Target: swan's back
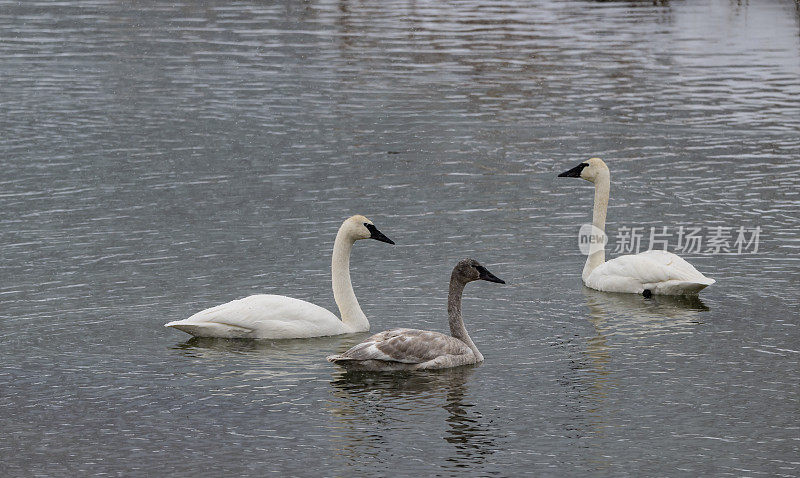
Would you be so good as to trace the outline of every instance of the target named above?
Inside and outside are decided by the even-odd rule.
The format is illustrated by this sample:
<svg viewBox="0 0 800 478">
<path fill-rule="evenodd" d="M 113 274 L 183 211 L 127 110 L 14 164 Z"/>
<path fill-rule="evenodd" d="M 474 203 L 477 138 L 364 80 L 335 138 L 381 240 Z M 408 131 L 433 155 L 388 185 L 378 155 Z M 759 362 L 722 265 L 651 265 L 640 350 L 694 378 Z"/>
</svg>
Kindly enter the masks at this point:
<svg viewBox="0 0 800 478">
<path fill-rule="evenodd" d="M 250 296 L 203 310 L 186 319 L 167 323 L 165 326 L 175 328 L 196 336 L 238 338 L 270 338 L 274 339 L 316 337 L 354 332 L 346 327 L 333 313 L 312 303 L 284 296 L 259 294 Z"/>
<path fill-rule="evenodd" d="M 437 332 L 415 329 L 399 328 L 382 332 L 374 335 L 340 355 L 329 356 L 328 360 L 348 368 L 368 370 L 391 370 L 437 368 L 445 368 L 477 362 L 473 351 L 464 342 L 451 336 Z"/>
<path fill-rule="evenodd" d="M 646 289 L 656 294 L 677 295 L 695 293 L 716 282 L 701 273 L 685 260 L 675 254 L 661 250 L 651 250 L 638 254 L 621 256 L 606 262 L 594 269 L 586 280 L 587 286 L 600 290 L 611 292 L 632 292 L 641 293 Z"/>
</svg>

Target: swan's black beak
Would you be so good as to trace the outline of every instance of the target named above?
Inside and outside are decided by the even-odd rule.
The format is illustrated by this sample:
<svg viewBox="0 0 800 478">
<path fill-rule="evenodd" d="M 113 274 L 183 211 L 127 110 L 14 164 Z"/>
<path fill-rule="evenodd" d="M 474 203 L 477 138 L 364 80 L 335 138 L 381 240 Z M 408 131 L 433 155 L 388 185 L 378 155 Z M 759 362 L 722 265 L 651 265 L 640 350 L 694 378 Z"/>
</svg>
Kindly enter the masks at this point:
<svg viewBox="0 0 800 478">
<path fill-rule="evenodd" d="M 583 169 L 589 166 L 589 164 L 584 162 L 573 168 L 558 175 L 558 177 L 572 177 L 579 178 L 581 177 L 581 173 Z"/>
<path fill-rule="evenodd" d="M 502 284 L 505 284 L 505 282 L 494 275 L 490 272 L 483 266 L 477 266 L 476 268 L 479 273 L 479 279 Z"/>
<path fill-rule="evenodd" d="M 366 228 L 371 232 L 370 238 L 376 240 L 394 245 L 396 243 L 390 239 L 382 233 L 372 224 L 365 224 Z"/>
</svg>

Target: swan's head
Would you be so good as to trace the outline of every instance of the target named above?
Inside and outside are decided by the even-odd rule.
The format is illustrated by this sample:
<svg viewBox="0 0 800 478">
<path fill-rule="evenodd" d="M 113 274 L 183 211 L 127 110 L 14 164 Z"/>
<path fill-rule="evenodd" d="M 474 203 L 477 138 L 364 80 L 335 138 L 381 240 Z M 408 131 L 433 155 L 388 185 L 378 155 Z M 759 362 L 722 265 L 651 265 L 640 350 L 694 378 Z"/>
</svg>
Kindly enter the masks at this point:
<svg viewBox="0 0 800 478">
<path fill-rule="evenodd" d="M 394 245 L 395 243 L 377 229 L 371 220 L 361 215 L 355 215 L 345 220 L 341 228 L 352 240 L 368 239 L 373 239 Z"/>
<path fill-rule="evenodd" d="M 463 283 L 479 280 L 484 280 L 504 284 L 506 283 L 494 275 L 490 272 L 477 261 L 473 259 L 464 259 L 459 261 L 453 270 L 451 279 L 455 279 Z"/>
<path fill-rule="evenodd" d="M 594 183 L 598 178 L 608 176 L 609 172 L 608 168 L 604 162 L 599 158 L 592 158 L 583 162 L 582 162 L 575 167 L 558 175 L 558 177 L 570 177 L 581 178 Z"/>
</svg>

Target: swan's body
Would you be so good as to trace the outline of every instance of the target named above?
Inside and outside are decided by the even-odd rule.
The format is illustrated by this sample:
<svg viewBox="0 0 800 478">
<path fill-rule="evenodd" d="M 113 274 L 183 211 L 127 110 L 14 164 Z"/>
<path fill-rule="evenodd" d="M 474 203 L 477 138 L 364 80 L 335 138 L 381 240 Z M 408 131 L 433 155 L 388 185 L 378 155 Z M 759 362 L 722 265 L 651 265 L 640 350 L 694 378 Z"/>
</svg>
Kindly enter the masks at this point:
<svg viewBox="0 0 800 478">
<path fill-rule="evenodd" d="M 254 295 L 216 306 L 199 312 L 186 319 L 170 322 L 165 325 L 199 337 L 252 338 L 286 339 L 326 336 L 368 331 L 370 325 L 355 296 L 349 274 L 349 260 L 352 247 L 356 240 L 370 238 L 395 244 L 385 236 L 364 216 L 353 216 L 345 221 L 339 229 L 334 245 L 332 261 L 332 282 L 335 300 L 342 316 L 342 320 L 328 310 L 308 302 L 280 295 Z"/>
<path fill-rule="evenodd" d="M 274 339 L 303 338 L 336 335 L 369 330 L 351 330 L 337 316 L 326 309 L 306 301 L 279 295 L 258 294 L 236 300 L 201 311 L 184 320 L 171 322 L 165 325 L 199 337 L 249 338 L 269 338 Z"/>
<path fill-rule="evenodd" d="M 715 282 L 698 271 L 689 263 L 675 254 L 666 251 L 652 250 L 638 254 L 621 256 L 609 261 L 605 262 L 604 242 L 592 242 L 582 275 L 582 280 L 586 286 L 600 291 L 632 293 L 651 295 L 693 295 Z M 604 234 L 606 217 L 610 191 L 610 173 L 605 163 L 598 158 L 593 158 L 558 176 L 563 177 L 579 177 L 595 184 L 595 195 L 592 226 Z"/>
<path fill-rule="evenodd" d="M 464 325 L 461 313 L 461 300 L 464 287 L 467 282 L 481 279 L 493 282 L 504 283 L 475 261 L 470 259 L 466 259 L 459 262 L 452 272 L 448 300 L 448 311 L 451 336 L 437 332 L 402 328 L 385 331 L 374 335 L 340 355 L 329 356 L 328 360 L 351 370 L 389 371 L 400 370 L 426 370 L 448 368 L 478 363 L 483 361 L 483 356 L 469 336 Z"/>
<path fill-rule="evenodd" d="M 597 290 L 609 292 L 625 292 L 642 294 L 647 290 L 656 295 L 693 295 L 716 281 L 706 277 L 685 260 L 670 252 L 659 250 L 651 250 L 635 255 L 624 255 L 603 263 L 592 271 L 588 276 L 583 279 L 586 286 Z"/>
</svg>

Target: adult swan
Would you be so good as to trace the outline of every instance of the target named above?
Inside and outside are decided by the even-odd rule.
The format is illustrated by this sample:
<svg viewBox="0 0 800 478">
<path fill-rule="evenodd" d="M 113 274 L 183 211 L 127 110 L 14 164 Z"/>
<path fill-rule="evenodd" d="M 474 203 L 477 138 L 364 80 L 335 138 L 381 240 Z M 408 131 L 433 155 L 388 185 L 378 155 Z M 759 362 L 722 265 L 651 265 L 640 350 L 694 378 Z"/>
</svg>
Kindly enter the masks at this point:
<svg viewBox="0 0 800 478">
<path fill-rule="evenodd" d="M 350 279 L 349 262 L 351 250 L 356 240 L 373 239 L 391 244 L 395 243 L 379 231 L 370 220 L 357 214 L 345 220 L 339 229 L 334 244 L 332 260 L 332 283 L 335 301 L 338 306 L 342 319 L 327 310 L 312 303 L 284 296 L 259 294 L 236 300 L 201 311 L 184 320 L 169 322 L 164 326 L 175 328 L 195 336 L 206 337 L 284 339 L 317 337 L 369 331 L 370 325 L 355 296 Z"/>
<path fill-rule="evenodd" d="M 582 279 L 586 286 L 600 291 L 644 294 L 645 298 L 655 294 L 668 295 L 694 295 L 716 281 L 706 277 L 687 262 L 675 254 L 661 250 L 650 250 L 639 254 L 622 256 L 606 262 L 603 241 L 598 244 L 594 241 L 590 246 L 590 252 L 583 270 Z M 595 194 L 593 214 L 593 226 L 604 233 L 610 189 L 610 172 L 605 163 L 599 158 L 592 158 L 565 172 L 561 173 L 558 177 L 569 177 L 582 178 L 595 184 Z"/>
</svg>

